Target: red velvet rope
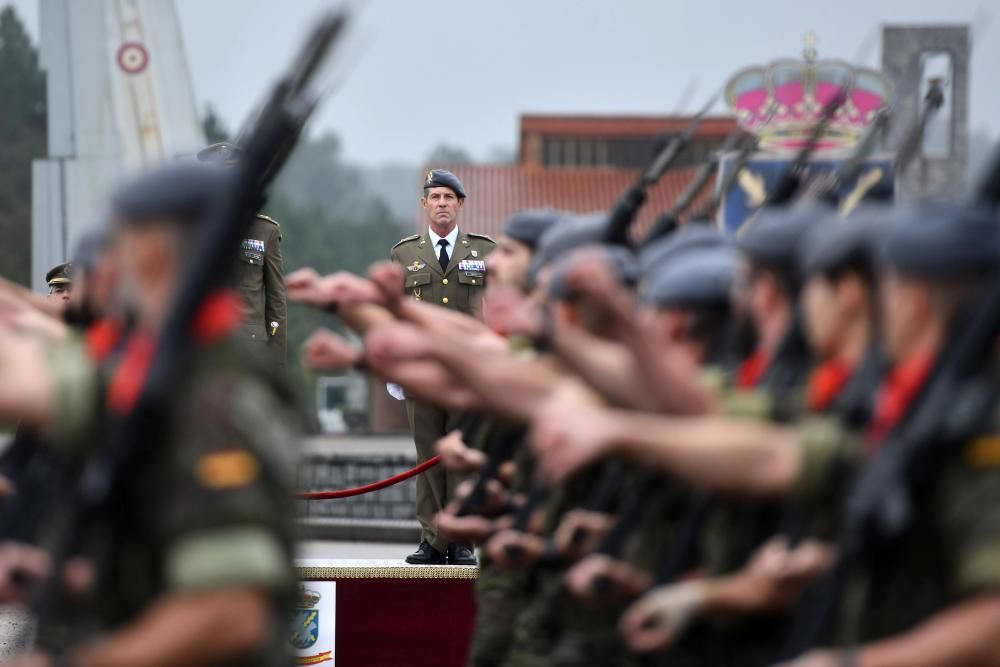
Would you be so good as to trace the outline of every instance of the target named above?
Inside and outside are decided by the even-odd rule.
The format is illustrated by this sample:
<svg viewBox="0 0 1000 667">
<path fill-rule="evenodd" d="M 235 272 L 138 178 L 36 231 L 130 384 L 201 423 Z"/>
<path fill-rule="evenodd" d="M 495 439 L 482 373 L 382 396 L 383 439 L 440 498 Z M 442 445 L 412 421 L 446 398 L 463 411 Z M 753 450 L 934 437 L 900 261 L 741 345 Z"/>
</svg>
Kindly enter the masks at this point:
<svg viewBox="0 0 1000 667">
<path fill-rule="evenodd" d="M 300 499 L 309 500 L 324 500 L 351 497 L 377 491 L 404 481 L 438 464 L 442 458 L 438 455 L 408 470 L 386 479 L 359 487 L 335 491 L 301 492 L 298 495 Z"/>
</svg>

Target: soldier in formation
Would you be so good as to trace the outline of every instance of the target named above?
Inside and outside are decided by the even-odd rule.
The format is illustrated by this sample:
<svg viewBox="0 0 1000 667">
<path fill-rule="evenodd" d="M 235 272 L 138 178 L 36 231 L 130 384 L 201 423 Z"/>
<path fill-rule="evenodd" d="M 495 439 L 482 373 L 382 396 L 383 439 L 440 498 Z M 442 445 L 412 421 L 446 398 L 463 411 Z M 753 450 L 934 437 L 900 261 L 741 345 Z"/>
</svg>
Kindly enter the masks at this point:
<svg viewBox="0 0 1000 667">
<path fill-rule="evenodd" d="M 689 220 L 666 236 L 630 247 L 606 244 L 607 217 L 527 210 L 512 217 L 486 265 L 489 280 L 482 320 L 448 311 L 415 290 L 432 257 L 372 266 L 368 277 L 301 271 L 289 277 L 291 297 L 336 312 L 364 341 L 358 348 L 325 331 L 307 343 L 307 360 L 320 368 L 354 365 L 401 386 L 410 398 L 477 417 L 447 424 L 436 446 L 449 470 L 472 475 L 436 516 L 437 536 L 481 545 L 480 614 L 469 665 L 522 665 L 1000 665 L 1000 518 L 1000 441 L 996 421 L 995 341 L 1000 333 L 988 313 L 1000 288 L 1000 218 L 995 200 L 974 203 L 866 204 L 846 212 L 818 200 L 766 206 L 732 239 L 701 220 Z"/>
<path fill-rule="evenodd" d="M 157 431 L 147 440 L 144 456 L 115 481 L 113 510 L 89 517 L 86 538 L 68 562 L 52 559 L 64 532 L 73 530 L 72 498 L 4 548 L 1 566 L 5 601 L 25 600 L 37 595 L 43 579 L 56 581 L 42 605 L 43 616 L 35 651 L 11 665 L 287 665 L 286 628 L 296 590 L 292 562 L 294 460 L 298 420 L 290 390 L 270 364 L 256 362 L 239 335 L 243 308 L 237 294 L 224 290 L 209 296 L 191 324 L 195 350 L 185 361 L 178 386 L 163 408 Z M 92 281 L 93 299 L 103 309 L 83 335 L 56 325 L 16 290 L 6 290 L 8 327 L 4 331 L 0 413 L 32 431 L 36 445 L 44 455 L 11 479 L 11 499 L 19 498 L 18 484 L 43 484 L 53 495 L 107 454 L 109 424 L 132 411 L 150 365 L 150 351 L 161 332 L 186 270 L 185 247 L 226 185 L 229 173 L 207 165 L 179 163 L 162 167 L 124 184 L 111 198 L 108 243 L 95 261 L 117 279 Z M 5 507 L 5 530 L 23 522 Z M 41 464 L 53 471 L 47 478 L 28 475 Z"/>
</svg>

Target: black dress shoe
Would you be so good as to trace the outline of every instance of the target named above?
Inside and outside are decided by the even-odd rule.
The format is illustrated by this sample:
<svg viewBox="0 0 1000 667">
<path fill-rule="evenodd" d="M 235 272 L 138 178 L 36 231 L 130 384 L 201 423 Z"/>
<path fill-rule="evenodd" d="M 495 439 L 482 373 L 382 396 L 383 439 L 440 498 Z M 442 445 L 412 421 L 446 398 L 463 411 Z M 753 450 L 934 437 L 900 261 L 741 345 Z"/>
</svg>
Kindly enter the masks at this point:
<svg viewBox="0 0 1000 667">
<path fill-rule="evenodd" d="M 472 549 L 468 544 L 460 543 L 448 545 L 448 562 L 452 565 L 465 565 L 474 566 L 478 564 L 476 557 Z"/>
<path fill-rule="evenodd" d="M 440 552 L 435 549 L 426 541 L 422 541 L 416 551 L 405 559 L 408 564 L 427 565 L 442 565 L 447 563 L 447 559 L 446 554 Z"/>
</svg>

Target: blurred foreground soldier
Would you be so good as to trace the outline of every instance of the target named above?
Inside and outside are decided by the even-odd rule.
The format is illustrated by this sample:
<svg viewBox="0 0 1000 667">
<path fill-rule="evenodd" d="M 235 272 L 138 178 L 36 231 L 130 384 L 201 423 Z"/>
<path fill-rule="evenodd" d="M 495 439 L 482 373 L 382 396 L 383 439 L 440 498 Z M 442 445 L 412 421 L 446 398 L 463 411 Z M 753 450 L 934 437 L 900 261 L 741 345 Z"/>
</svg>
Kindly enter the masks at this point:
<svg viewBox="0 0 1000 667">
<path fill-rule="evenodd" d="M 467 314 L 475 314 L 480 309 L 487 278 L 486 257 L 497 244 L 487 236 L 459 230 L 458 219 L 467 194 L 457 176 L 448 171 L 437 169 L 427 173 L 423 187 L 424 195 L 420 200 L 428 226 L 427 232 L 402 239 L 391 249 L 391 259 L 406 269 L 405 289 L 414 299 L 426 301 Z M 405 559 L 412 564 L 441 564 L 476 565 L 476 560 L 470 544 L 449 544 L 438 535 L 433 517 L 452 499 L 461 477 L 438 466 L 426 471 L 417 478 L 416 514 L 422 528 L 422 540 L 417 551 Z M 407 398 L 406 405 L 410 428 L 415 442 L 418 463 L 435 456 L 435 443 L 455 428 L 460 414 Z"/>
<path fill-rule="evenodd" d="M 36 654 L 15 665 L 69 664 L 103 666 L 286 665 L 285 630 L 296 589 L 292 564 L 293 485 L 291 453 L 295 445 L 294 402 L 279 380 L 241 353 L 239 341 L 240 307 L 237 296 L 224 291 L 208 298 L 193 322 L 195 345 L 165 411 L 164 426 L 126 477 L 118 480 L 114 515 L 98 517 L 91 529 L 86 551 L 97 573 L 87 604 L 97 637 L 54 661 Z M 150 353 L 185 271 L 185 243 L 226 183 L 227 173 L 199 165 L 175 164 L 144 175 L 119 190 L 113 199 L 114 229 L 124 296 L 136 322 L 115 364 L 97 365 L 95 348 L 72 343 L 47 353 L 49 373 L 39 372 L 17 392 L 0 392 L 0 409 L 21 414 L 27 423 L 48 427 L 58 445 L 82 455 L 101 444 L 99 427 L 104 410 L 122 414 L 131 409 L 147 367 Z M 6 372 L 24 368 L 26 353 L 16 369 L 5 359 Z"/>
<path fill-rule="evenodd" d="M 472 667 L 495 667 L 502 664 L 513 639 L 513 626 L 518 613 L 527 600 L 527 570 L 500 570 L 485 553 L 481 560 L 476 586 L 477 611 L 468 664 Z M 499 286 L 520 291 L 526 291 L 528 269 L 540 238 L 550 228 L 558 223 L 563 214 L 550 210 L 526 210 L 515 214 L 505 222 L 496 250 L 489 256 L 488 263 L 492 283 L 491 289 Z M 492 421 L 484 425 L 476 435 L 477 440 L 484 442 L 501 427 Z M 512 490 L 520 491 L 527 490 L 515 486 Z"/>
<path fill-rule="evenodd" d="M 67 322 L 81 328 L 86 328 L 100 319 L 108 317 L 112 309 L 117 279 L 117 266 L 111 251 L 111 241 L 107 229 L 101 228 L 84 234 L 79 243 L 73 256 L 72 269 L 74 288 L 66 313 Z"/>
<path fill-rule="evenodd" d="M 66 303 L 70 300 L 73 284 L 71 276 L 71 264 L 67 263 L 63 263 L 56 266 L 49 270 L 46 275 L 46 281 L 48 288 L 48 295 L 50 299 L 56 299 Z"/>
<path fill-rule="evenodd" d="M 280 226 L 274 219 L 259 213 L 251 224 L 240 246 L 233 284 L 243 297 L 245 302 L 243 336 L 252 343 L 251 350 L 261 358 L 283 366 L 286 362 L 287 332 L 287 300 L 283 274 L 281 247 L 282 236 Z M 230 167 L 238 164 L 242 151 L 238 146 L 226 143 L 217 143 L 202 149 L 198 154 L 199 161 Z"/>
</svg>

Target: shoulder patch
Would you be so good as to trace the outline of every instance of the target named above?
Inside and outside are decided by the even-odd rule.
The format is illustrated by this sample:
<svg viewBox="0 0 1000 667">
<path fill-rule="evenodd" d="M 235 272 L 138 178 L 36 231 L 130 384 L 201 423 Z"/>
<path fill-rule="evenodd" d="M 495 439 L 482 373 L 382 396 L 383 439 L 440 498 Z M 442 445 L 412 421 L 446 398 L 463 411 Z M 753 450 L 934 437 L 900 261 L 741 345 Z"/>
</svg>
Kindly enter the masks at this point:
<svg viewBox="0 0 1000 667">
<path fill-rule="evenodd" d="M 246 450 L 238 449 L 230 449 L 204 454 L 196 463 L 196 476 L 201 485 L 209 489 L 218 490 L 238 488 L 246 486 L 257 479 L 259 472 L 259 465 L 256 458 Z"/>
<path fill-rule="evenodd" d="M 974 440 L 965 447 L 965 458 L 967 463 L 973 467 L 978 468 L 992 468 L 1000 466 L 1000 437 L 994 436 L 978 438 Z"/>
<path fill-rule="evenodd" d="M 484 234 L 471 232 L 467 232 L 467 236 L 476 238 L 483 239 L 493 244 L 496 244 L 496 241 L 489 236 Z"/>
<path fill-rule="evenodd" d="M 410 236 L 409 236 L 402 239 L 393 246 L 393 249 L 407 242 L 418 239 L 422 236 L 419 234 L 415 234 Z"/>
<path fill-rule="evenodd" d="M 271 223 L 275 225 L 280 227 L 280 225 L 277 221 L 270 217 L 266 215 L 262 214 L 257 214 L 257 218 Z"/>
</svg>

